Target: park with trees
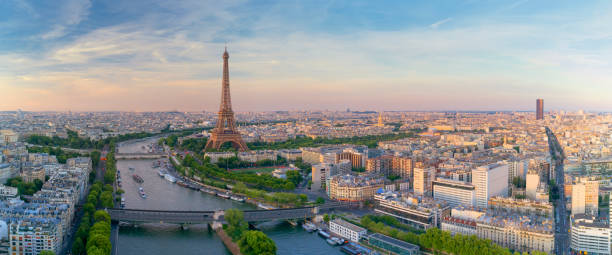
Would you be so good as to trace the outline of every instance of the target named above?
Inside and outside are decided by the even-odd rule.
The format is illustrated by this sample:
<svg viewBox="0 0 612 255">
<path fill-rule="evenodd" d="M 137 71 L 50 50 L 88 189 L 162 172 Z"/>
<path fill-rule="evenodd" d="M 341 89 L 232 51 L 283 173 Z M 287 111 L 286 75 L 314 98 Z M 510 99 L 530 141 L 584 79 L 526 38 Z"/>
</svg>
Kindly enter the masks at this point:
<svg viewBox="0 0 612 255">
<path fill-rule="evenodd" d="M 106 255 L 110 254 L 111 250 L 110 236 L 111 222 L 110 214 L 103 210 L 96 210 L 96 208 L 108 208 L 113 207 L 112 194 L 113 188 L 109 185 L 104 185 L 100 182 L 97 182 L 92 185 L 89 193 L 87 197 L 87 201 L 83 207 L 83 214 L 72 245 L 72 254 L 77 255 L 81 255 L 85 254 Z"/>
<path fill-rule="evenodd" d="M 235 209 L 230 209 L 225 211 L 224 218 L 228 224 L 223 225 L 224 230 L 232 239 L 232 240 L 238 244 L 241 253 L 245 255 L 272 255 L 276 254 L 277 247 L 273 240 L 269 238 L 266 234 L 260 231 L 248 229 L 248 223 L 244 220 L 244 216 L 242 211 Z"/>
</svg>

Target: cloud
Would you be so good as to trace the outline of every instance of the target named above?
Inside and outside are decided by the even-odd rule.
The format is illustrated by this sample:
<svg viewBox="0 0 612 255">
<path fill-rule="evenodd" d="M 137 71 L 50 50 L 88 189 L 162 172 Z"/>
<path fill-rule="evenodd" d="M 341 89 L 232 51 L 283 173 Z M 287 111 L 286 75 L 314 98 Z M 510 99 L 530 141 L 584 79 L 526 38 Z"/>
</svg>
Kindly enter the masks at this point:
<svg viewBox="0 0 612 255">
<path fill-rule="evenodd" d="M 441 20 L 429 25 L 429 27 L 433 29 L 437 29 L 440 26 L 448 22 L 452 21 L 452 18 L 448 18 Z"/>
<path fill-rule="evenodd" d="M 63 36 L 68 33 L 67 29 L 72 26 L 80 24 L 89 14 L 89 10 L 91 6 L 91 0 L 68 0 L 61 5 L 59 12 L 59 22 L 53 26 L 51 30 L 41 35 L 41 38 L 45 40 L 58 38 Z"/>
<path fill-rule="evenodd" d="M 612 108 L 603 97 L 612 91 L 601 84 L 612 84 L 609 74 L 612 49 L 604 44 L 596 53 L 574 47 L 587 39 L 607 38 L 600 28 L 607 22 L 600 17 L 561 27 L 554 25 L 490 20 L 486 22 L 461 20 L 461 24 L 438 29 L 453 18 L 444 19 L 427 26 L 412 26 L 390 30 L 370 28 L 333 33 L 320 29 L 306 29 L 298 20 L 283 28 L 283 19 L 271 12 L 263 18 L 246 17 L 250 11 L 233 2 L 219 6 L 209 2 L 187 1 L 172 5 L 160 0 L 159 5 L 168 12 L 152 11 L 144 17 L 90 29 L 50 44 L 40 55 L 15 53 L 0 55 L 0 85 L 5 93 L 0 93 L 0 109 L 28 108 L 33 110 L 48 109 L 117 110 L 188 110 L 217 109 L 220 90 L 221 56 L 224 40 L 230 41 L 230 76 L 235 108 L 239 110 L 367 108 L 427 110 L 454 109 L 465 110 L 532 109 L 532 98 L 546 93 L 548 105 L 555 107 L 554 99 L 559 100 L 558 107 L 565 107 L 564 102 L 573 95 L 582 95 L 571 100 L 576 106 L 581 104 Z M 85 22 L 87 14 L 69 17 L 63 24 Z M 601 90 L 597 93 L 584 89 L 585 84 Z"/>
</svg>

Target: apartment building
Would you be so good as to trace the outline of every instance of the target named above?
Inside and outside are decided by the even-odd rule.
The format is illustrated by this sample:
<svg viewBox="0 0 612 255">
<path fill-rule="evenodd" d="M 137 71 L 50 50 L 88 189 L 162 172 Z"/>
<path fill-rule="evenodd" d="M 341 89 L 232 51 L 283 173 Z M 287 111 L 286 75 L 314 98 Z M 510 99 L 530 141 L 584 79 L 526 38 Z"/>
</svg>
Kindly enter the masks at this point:
<svg viewBox="0 0 612 255">
<path fill-rule="evenodd" d="M 367 233 L 367 229 L 360 227 L 348 222 L 338 218 L 329 222 L 329 228 L 330 232 L 340 236 L 353 242 L 359 242 Z"/>
<path fill-rule="evenodd" d="M 444 201 L 452 207 L 465 206 L 475 206 L 475 187 L 471 183 L 438 178 L 432 183 L 433 189 L 433 195 L 434 199 Z"/>
</svg>

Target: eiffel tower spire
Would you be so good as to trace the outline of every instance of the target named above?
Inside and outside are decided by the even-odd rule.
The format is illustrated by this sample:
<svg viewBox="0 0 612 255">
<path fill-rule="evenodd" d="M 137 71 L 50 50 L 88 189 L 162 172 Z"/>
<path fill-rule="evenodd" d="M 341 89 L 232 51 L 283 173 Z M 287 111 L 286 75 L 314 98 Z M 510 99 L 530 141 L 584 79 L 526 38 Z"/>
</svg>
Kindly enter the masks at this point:
<svg viewBox="0 0 612 255">
<path fill-rule="evenodd" d="M 220 111 L 232 111 L 231 104 L 231 98 L 229 84 L 229 70 L 228 63 L 229 55 L 227 51 L 227 46 L 223 55 L 224 64 L 223 62 L 223 69 L 222 90 L 222 96 L 221 100 Z"/>
<path fill-rule="evenodd" d="M 223 64 L 223 71 L 222 88 L 220 108 L 218 114 L 218 118 L 216 126 L 213 130 L 204 150 L 215 149 L 219 149 L 225 142 L 231 142 L 233 147 L 241 151 L 247 151 L 248 149 L 236 127 L 233 111 L 231 105 L 231 99 L 229 83 L 229 67 L 228 62 L 229 56 L 226 46 L 223 56 L 224 63 Z"/>
</svg>

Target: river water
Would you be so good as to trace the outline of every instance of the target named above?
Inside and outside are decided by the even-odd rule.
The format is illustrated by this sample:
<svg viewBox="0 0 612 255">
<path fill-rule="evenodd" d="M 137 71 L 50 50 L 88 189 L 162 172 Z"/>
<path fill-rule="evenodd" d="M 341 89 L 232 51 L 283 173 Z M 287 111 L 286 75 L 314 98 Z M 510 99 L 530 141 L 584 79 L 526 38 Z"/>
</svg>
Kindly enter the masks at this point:
<svg viewBox="0 0 612 255">
<path fill-rule="evenodd" d="M 152 166 L 154 160 L 119 160 L 117 164 L 122 180 L 122 188 L 125 192 L 126 208 L 131 209 L 172 210 L 200 210 L 205 211 L 235 208 L 244 210 L 257 209 L 252 205 L 221 198 L 178 186 L 160 177 Z M 185 230 L 181 230 L 178 225 L 147 224 L 137 227 L 120 227 L 117 249 L 119 255 L 168 254 L 178 255 L 213 254 L 231 254 L 216 235 L 208 232 L 206 226 L 190 226 Z M 315 234 L 304 231 L 301 226 L 295 227 L 283 221 L 270 222 L 262 223 L 256 226 L 274 240 L 277 246 L 277 254 L 324 254 L 328 255 L 341 254 L 339 248 L 329 246 L 324 240 Z M 154 139 L 119 145 L 119 153 L 138 152 L 144 152 L 142 146 L 156 141 Z M 145 182 L 140 185 L 133 181 L 131 175 L 136 174 L 143 178 Z M 141 185 L 148 197 L 144 199 L 139 196 L 138 189 Z M 134 170 L 130 171 L 131 166 Z"/>
</svg>

